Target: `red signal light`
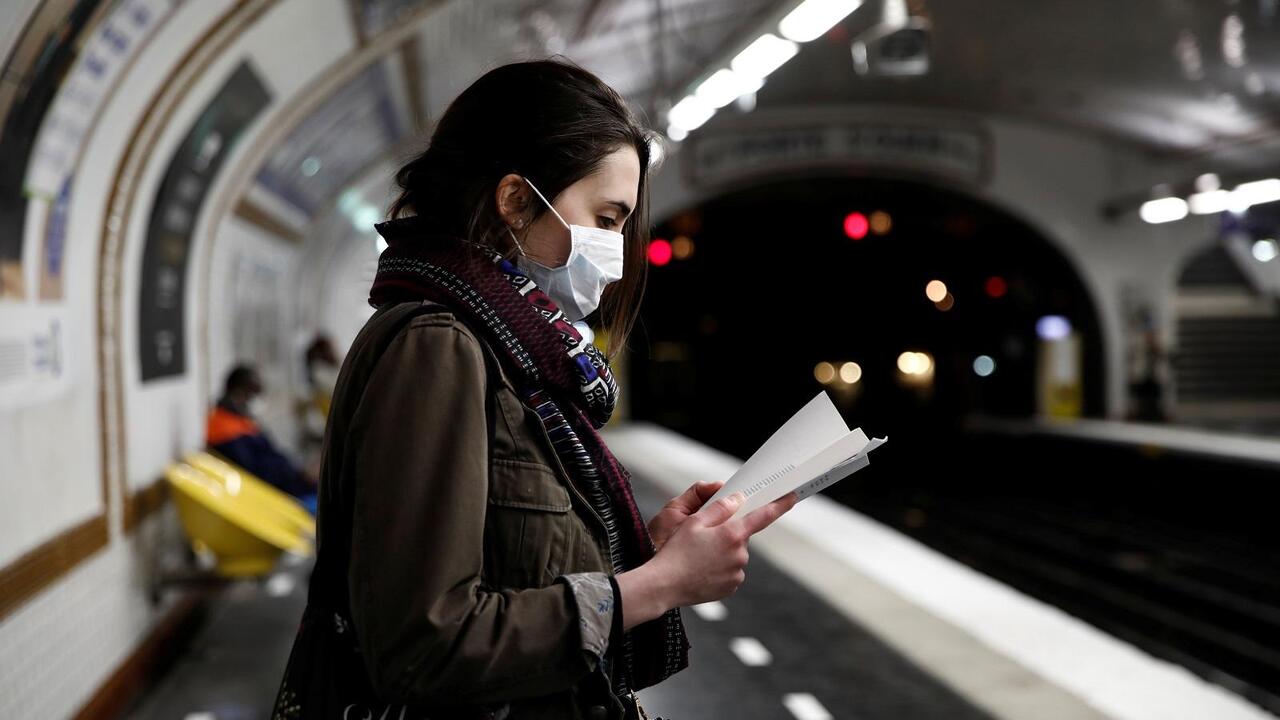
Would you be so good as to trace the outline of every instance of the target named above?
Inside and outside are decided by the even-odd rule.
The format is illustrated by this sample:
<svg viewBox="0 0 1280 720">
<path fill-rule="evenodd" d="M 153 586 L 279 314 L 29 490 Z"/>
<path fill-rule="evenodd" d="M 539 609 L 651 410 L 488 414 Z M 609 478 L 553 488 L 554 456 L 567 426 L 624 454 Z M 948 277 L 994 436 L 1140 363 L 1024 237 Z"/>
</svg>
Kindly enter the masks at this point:
<svg viewBox="0 0 1280 720">
<path fill-rule="evenodd" d="M 857 241 L 866 237 L 869 229 L 869 222 L 867 217 L 863 214 L 859 212 L 852 212 L 845 217 L 843 224 L 843 228 L 846 235 L 851 239 Z"/>
<path fill-rule="evenodd" d="M 648 257 L 650 262 L 656 266 L 665 266 L 671 261 L 673 254 L 673 250 L 670 242 L 664 239 L 655 239 L 650 242 L 648 249 Z"/>
</svg>

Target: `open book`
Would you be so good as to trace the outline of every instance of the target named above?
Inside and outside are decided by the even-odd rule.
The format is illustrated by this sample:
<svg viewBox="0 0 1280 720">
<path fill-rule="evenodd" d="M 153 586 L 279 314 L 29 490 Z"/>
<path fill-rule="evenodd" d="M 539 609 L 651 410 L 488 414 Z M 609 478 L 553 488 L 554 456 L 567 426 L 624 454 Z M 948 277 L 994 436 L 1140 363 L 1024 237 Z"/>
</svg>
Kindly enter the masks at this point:
<svg viewBox="0 0 1280 720">
<path fill-rule="evenodd" d="M 704 506 L 734 492 L 742 492 L 746 499 L 735 515 L 748 513 L 792 491 L 802 500 L 851 475 L 869 464 L 869 452 L 886 442 L 888 438 L 870 439 L 859 428 L 851 431 L 826 393 L 820 392 L 771 436 Z"/>
</svg>

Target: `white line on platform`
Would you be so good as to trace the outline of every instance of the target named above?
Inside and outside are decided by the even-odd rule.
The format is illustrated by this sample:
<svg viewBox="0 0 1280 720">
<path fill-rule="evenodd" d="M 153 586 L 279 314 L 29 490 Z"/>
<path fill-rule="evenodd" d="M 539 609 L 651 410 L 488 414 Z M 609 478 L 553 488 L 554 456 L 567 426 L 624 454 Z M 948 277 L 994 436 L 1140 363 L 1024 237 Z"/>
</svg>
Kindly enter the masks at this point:
<svg viewBox="0 0 1280 720">
<path fill-rule="evenodd" d="M 753 667 L 768 666 L 772 661 L 772 656 L 768 649 L 756 639 L 751 637 L 738 637 L 730 640 L 729 647 L 736 657 L 745 665 Z"/>
<path fill-rule="evenodd" d="M 266 590 L 267 594 L 273 597 L 283 597 L 291 594 L 296 584 L 295 578 L 287 573 L 276 573 L 270 577 L 266 584 Z"/>
<path fill-rule="evenodd" d="M 705 603 L 696 604 L 689 607 L 704 621 L 715 622 L 724 620 L 728 614 L 727 608 L 721 601 L 713 601 Z"/>
<path fill-rule="evenodd" d="M 833 716 L 826 709 L 812 694 L 804 693 L 792 693 L 784 696 L 783 704 L 797 720 L 833 720 Z"/>
</svg>

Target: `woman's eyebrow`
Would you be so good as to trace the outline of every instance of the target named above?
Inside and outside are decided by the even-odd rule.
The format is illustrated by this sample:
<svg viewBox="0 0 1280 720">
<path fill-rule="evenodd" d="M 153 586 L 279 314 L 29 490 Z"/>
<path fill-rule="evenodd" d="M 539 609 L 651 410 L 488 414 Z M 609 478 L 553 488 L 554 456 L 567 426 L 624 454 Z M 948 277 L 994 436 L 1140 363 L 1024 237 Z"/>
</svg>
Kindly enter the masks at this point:
<svg viewBox="0 0 1280 720">
<path fill-rule="evenodd" d="M 623 217 L 630 216 L 632 209 L 626 202 L 616 201 L 607 201 L 606 204 L 613 205 L 621 211 Z"/>
</svg>

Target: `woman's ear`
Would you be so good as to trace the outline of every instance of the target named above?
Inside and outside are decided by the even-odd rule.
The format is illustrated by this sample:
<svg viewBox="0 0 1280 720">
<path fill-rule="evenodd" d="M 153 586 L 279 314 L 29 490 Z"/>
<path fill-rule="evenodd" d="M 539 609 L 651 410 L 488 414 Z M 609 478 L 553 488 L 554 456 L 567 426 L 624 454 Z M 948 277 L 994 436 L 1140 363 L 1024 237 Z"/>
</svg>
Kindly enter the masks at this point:
<svg viewBox="0 0 1280 720">
<path fill-rule="evenodd" d="M 507 225 L 516 229 L 522 229 L 526 223 L 529 213 L 531 194 L 527 183 L 522 176 L 515 174 L 507 174 L 499 182 L 495 191 L 495 203 L 498 214 Z"/>
</svg>

